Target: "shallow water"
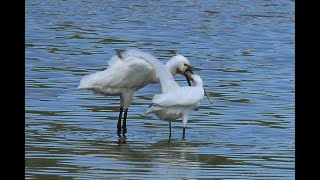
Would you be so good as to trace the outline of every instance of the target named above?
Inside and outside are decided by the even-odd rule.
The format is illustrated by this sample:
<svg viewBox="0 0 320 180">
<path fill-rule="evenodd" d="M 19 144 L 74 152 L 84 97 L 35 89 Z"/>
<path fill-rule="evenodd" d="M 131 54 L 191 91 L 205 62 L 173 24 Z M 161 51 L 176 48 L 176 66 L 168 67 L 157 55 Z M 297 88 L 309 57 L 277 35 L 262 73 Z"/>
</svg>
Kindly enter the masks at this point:
<svg viewBox="0 0 320 180">
<path fill-rule="evenodd" d="M 26 88 L 25 151 L 25 170 L 27 179 L 103 179 L 107 178 L 128 179 L 150 179 L 162 177 L 168 179 L 294 179 L 295 153 L 295 129 L 294 124 L 295 94 L 294 77 L 295 70 L 294 59 L 294 2 L 285 0 L 221 1 L 210 0 L 186 1 L 91 1 L 27 0 L 25 9 L 26 25 L 26 43 L 25 47 L 26 65 L 25 84 Z M 192 112 L 189 118 L 186 133 L 186 139 L 182 140 L 182 121 L 172 122 L 173 128 L 172 140 L 168 142 L 168 124 L 152 115 L 143 115 L 155 94 L 160 92 L 159 85 L 149 85 L 137 92 L 130 107 L 127 121 L 128 131 L 126 140 L 119 140 L 116 134 L 116 127 L 119 105 L 119 97 L 104 97 L 88 91 L 80 91 L 76 89 L 83 75 L 106 69 L 108 60 L 114 53 L 113 49 L 122 49 L 128 47 L 136 47 L 150 52 L 164 62 L 177 52 L 187 57 L 195 68 L 195 72 L 203 78 L 206 89 L 214 99 L 212 105 L 204 98 L 201 103 L 200 110 Z M 181 86 L 187 85 L 183 77 L 175 76 Z"/>
</svg>

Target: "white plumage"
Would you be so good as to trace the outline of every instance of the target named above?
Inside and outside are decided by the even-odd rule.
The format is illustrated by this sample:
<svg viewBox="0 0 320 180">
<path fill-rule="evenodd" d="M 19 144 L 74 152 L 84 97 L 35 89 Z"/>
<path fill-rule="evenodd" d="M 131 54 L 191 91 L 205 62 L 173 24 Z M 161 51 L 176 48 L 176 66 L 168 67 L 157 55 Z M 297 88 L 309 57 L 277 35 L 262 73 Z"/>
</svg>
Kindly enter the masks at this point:
<svg viewBox="0 0 320 180">
<path fill-rule="evenodd" d="M 135 91 L 144 87 L 148 84 L 159 82 L 158 78 L 173 78 L 167 83 L 163 83 L 162 88 L 169 89 L 177 85 L 172 76 L 178 73 L 184 75 L 186 70 L 191 70 L 192 68 L 188 59 L 181 55 L 177 55 L 173 57 L 164 66 L 162 63 L 149 53 L 141 51 L 137 49 L 128 49 L 126 50 L 121 50 L 108 61 L 109 69 L 84 76 L 81 80 L 78 89 L 82 89 L 91 90 L 97 93 L 107 96 L 120 96 L 120 110 L 117 128 L 119 137 L 121 130 L 121 123 L 122 111 L 124 111 L 123 131 L 122 134 L 126 134 L 126 122 L 127 112 L 131 102 L 134 92 Z M 155 65 L 160 65 L 164 69 L 155 69 Z"/>
<path fill-rule="evenodd" d="M 189 114 L 192 110 L 196 110 L 200 107 L 200 102 L 203 98 L 204 94 L 203 83 L 201 77 L 193 73 L 190 78 L 195 86 L 189 87 L 179 87 L 167 92 L 154 96 L 152 103 L 153 103 L 145 113 L 154 113 L 159 119 L 164 120 L 169 122 L 170 133 L 169 138 L 171 137 L 171 121 L 175 120 L 182 117 L 183 127 L 183 139 L 185 136 L 185 129 L 188 119 Z"/>
<path fill-rule="evenodd" d="M 111 66 L 107 69 L 103 71 L 94 73 L 83 77 L 80 82 L 79 89 L 89 89 L 95 91 L 104 95 L 120 95 L 127 91 L 134 91 L 143 87 L 154 80 L 156 77 L 156 75 L 152 65 L 146 61 L 142 59 L 138 58 L 130 58 L 130 57 L 121 62 L 119 61 L 115 63 L 111 63 Z M 128 104 L 123 106 L 128 106 Z"/>
<path fill-rule="evenodd" d="M 203 94 L 204 92 L 202 87 L 198 87 L 192 86 L 194 87 L 181 87 L 167 93 L 160 94 L 155 96 L 153 99 L 153 103 L 155 103 L 162 106 L 168 106 L 181 105 L 181 106 L 193 104 L 193 103 L 198 102 L 203 98 Z"/>
</svg>

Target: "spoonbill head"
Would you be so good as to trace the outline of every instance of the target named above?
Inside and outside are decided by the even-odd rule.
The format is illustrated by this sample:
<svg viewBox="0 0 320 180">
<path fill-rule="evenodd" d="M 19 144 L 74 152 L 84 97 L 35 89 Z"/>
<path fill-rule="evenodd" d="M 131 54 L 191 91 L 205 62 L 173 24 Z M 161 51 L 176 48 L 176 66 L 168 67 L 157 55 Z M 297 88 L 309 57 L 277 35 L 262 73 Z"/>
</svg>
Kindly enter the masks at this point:
<svg viewBox="0 0 320 180">
<path fill-rule="evenodd" d="M 176 75 L 177 73 L 182 75 L 185 76 L 186 69 L 192 73 L 192 67 L 189 61 L 185 56 L 178 54 L 174 56 L 166 63 L 167 68 L 169 69 L 172 74 L 172 75 Z"/>
<path fill-rule="evenodd" d="M 191 86 L 190 81 L 187 76 L 186 73 L 187 72 L 189 72 L 193 74 L 193 69 L 189 61 L 185 56 L 178 54 L 174 56 L 166 63 L 165 67 L 166 66 L 173 76 L 175 76 L 177 73 L 186 77 L 187 83 L 188 81 L 189 86 Z"/>
</svg>

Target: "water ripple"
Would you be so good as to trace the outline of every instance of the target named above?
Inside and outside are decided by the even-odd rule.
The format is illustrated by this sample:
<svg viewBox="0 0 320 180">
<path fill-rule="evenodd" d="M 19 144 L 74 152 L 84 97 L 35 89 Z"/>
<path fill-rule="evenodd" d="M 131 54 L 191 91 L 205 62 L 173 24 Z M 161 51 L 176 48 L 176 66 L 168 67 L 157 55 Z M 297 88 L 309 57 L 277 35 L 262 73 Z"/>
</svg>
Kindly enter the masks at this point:
<svg viewBox="0 0 320 180">
<path fill-rule="evenodd" d="M 42 1 L 26 1 L 26 41 L 25 45 L 26 63 L 26 102 L 25 119 L 26 179 L 59 179 L 63 178 L 78 179 L 153 179 L 159 177 L 170 179 L 294 179 L 295 158 L 294 123 L 295 116 L 294 55 L 294 2 L 282 0 L 260 1 L 157 1 L 107 1 L 103 0 L 89 1 Z M 169 131 L 167 122 L 158 120 L 155 116 L 143 114 L 154 95 L 160 92 L 159 85 L 149 85 L 136 92 L 129 110 L 127 139 L 118 139 L 116 133 L 119 105 L 119 97 L 106 97 L 87 91 L 76 90 L 80 80 L 85 75 L 108 68 L 107 60 L 114 54 L 114 50 L 128 47 L 135 47 L 152 52 L 164 63 L 177 52 L 188 57 L 194 68 L 195 72 L 203 78 L 205 88 L 213 98 L 212 106 L 205 98 L 201 103 L 200 109 L 190 115 L 186 131 L 186 140 L 182 140 L 182 120 L 172 122 L 172 140 L 168 140 Z M 184 78 L 177 75 L 176 79 L 181 86 L 187 85 Z"/>
</svg>

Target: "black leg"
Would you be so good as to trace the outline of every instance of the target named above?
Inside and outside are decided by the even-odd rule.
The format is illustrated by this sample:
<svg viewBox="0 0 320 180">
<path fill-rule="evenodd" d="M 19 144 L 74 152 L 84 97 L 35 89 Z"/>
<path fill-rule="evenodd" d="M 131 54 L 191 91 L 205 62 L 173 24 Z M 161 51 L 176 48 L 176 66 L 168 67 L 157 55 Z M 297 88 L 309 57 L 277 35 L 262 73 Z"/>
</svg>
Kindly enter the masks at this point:
<svg viewBox="0 0 320 180">
<path fill-rule="evenodd" d="M 182 139 L 185 139 L 185 127 L 183 127 L 183 135 Z"/>
<path fill-rule="evenodd" d="M 188 83 L 189 86 L 191 86 L 191 83 L 189 79 L 188 78 L 187 76 L 186 79 Z"/>
<path fill-rule="evenodd" d="M 119 115 L 117 127 L 117 133 L 119 137 L 121 133 L 121 121 L 123 109 L 124 108 L 120 107 Z"/>
<path fill-rule="evenodd" d="M 169 123 L 169 139 L 171 139 L 171 120 Z"/>
<path fill-rule="evenodd" d="M 126 123 L 128 109 L 125 109 L 124 114 L 123 124 L 122 128 L 123 132 L 122 133 L 123 135 L 127 132 Z"/>
</svg>

